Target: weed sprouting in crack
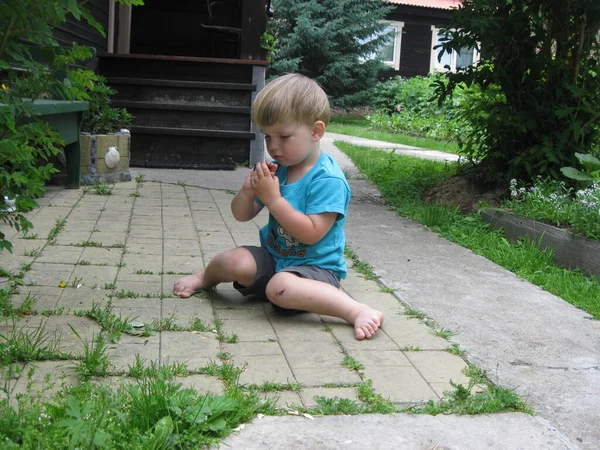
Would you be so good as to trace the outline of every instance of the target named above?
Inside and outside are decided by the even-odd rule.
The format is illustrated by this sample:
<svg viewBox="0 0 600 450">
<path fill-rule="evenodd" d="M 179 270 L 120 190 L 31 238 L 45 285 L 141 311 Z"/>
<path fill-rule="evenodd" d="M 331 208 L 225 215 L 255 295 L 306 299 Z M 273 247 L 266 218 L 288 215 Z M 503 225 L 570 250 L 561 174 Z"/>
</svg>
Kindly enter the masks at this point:
<svg viewBox="0 0 600 450">
<path fill-rule="evenodd" d="M 83 344 L 83 352 L 79 357 L 79 363 L 75 368 L 76 373 L 84 380 L 97 376 L 102 377 L 108 374 L 110 366 L 110 361 L 107 354 L 108 344 L 106 337 L 103 333 L 99 333 L 93 336 L 91 342 L 87 342 L 82 339 L 80 335 L 70 323 L 69 326 L 71 330 Z"/>
</svg>

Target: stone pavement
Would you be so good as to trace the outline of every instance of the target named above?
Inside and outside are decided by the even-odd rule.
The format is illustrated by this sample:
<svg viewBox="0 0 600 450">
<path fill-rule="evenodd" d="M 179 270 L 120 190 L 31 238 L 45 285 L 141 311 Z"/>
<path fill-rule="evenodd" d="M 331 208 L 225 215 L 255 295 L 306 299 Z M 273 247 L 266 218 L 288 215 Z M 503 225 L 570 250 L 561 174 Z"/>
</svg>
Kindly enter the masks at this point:
<svg viewBox="0 0 600 450">
<path fill-rule="evenodd" d="M 426 325 L 403 314 L 407 305 L 421 310 L 443 327 L 459 334 L 450 339 L 466 351 L 468 360 L 487 370 L 495 383 L 516 388 L 540 415 L 508 414 L 471 417 L 432 417 L 401 414 L 342 417 L 316 417 L 314 421 L 295 417 L 270 417 L 257 420 L 224 442 L 222 448 L 404 448 L 408 449 L 551 448 L 594 448 L 599 438 L 598 353 L 600 333 L 593 321 L 586 320 L 584 313 L 484 259 L 389 211 L 374 187 L 360 178 L 351 162 L 331 144 L 336 137 L 328 133 L 322 144 L 351 176 L 353 195 L 347 228 L 348 243 L 361 260 L 370 262 L 387 289 L 351 270 L 341 287 L 358 299 L 385 311 L 383 331 L 370 341 L 355 341 L 350 327 L 340 321 L 311 314 L 289 318 L 276 316 L 268 305 L 244 300 L 228 286 L 184 300 L 171 296 L 172 283 L 181 275 L 198 270 L 215 254 L 234 245 L 256 243 L 258 229 L 266 220 L 265 213 L 245 225 L 234 221 L 229 211 L 229 201 L 248 170 L 224 171 L 134 170 L 157 182 L 117 184 L 110 196 L 51 188 L 32 215 L 34 239 L 22 239 L 4 226 L 16 246 L 13 255 L 0 254 L 1 266 L 18 270 L 28 264 L 27 285 L 15 299 L 15 306 L 35 294 L 34 309 L 51 314 L 21 318 L 18 327 L 44 327 L 67 352 L 79 353 L 83 347 L 67 325 L 73 326 L 86 341 L 101 329 L 93 320 L 76 316 L 76 311 L 111 302 L 113 312 L 164 330 L 146 338 L 125 335 L 110 348 L 113 376 L 104 380 L 113 384 L 122 382 L 136 355 L 165 364 L 184 361 L 193 374 L 177 381 L 204 392 L 222 392 L 221 380 L 193 372 L 210 361 L 233 360 L 236 365 L 247 364 L 240 383 L 297 383 L 302 389 L 277 392 L 280 406 L 314 405 L 314 396 L 357 398 L 356 385 L 370 378 L 375 392 L 403 406 L 439 398 L 451 381 L 466 383 L 463 359 L 446 351 L 451 345 Z M 44 373 L 64 374 L 66 382 L 77 382 L 70 361 L 37 362 L 36 380 L 44 384 Z M 67 221 L 51 244 L 46 237 L 60 218 Z M 341 365 L 348 355 L 364 367 L 358 372 Z M 24 389 L 24 379 L 11 380 L 12 396 Z"/>
<path fill-rule="evenodd" d="M 244 299 L 228 285 L 220 285 L 214 293 L 201 293 L 190 299 L 180 299 L 172 295 L 173 282 L 183 275 L 200 270 L 216 253 L 243 244 L 258 244 L 258 230 L 267 220 L 266 211 L 247 224 L 235 222 L 230 211 L 231 192 L 199 188 L 187 185 L 149 182 L 139 184 L 132 182 L 114 185 L 111 195 L 96 195 L 93 189 L 67 190 L 51 187 L 31 216 L 34 227 L 27 240 L 4 227 L 2 231 L 11 235 L 15 253 L 3 256 L 3 268 L 18 271 L 27 264 L 25 284 L 13 298 L 13 307 L 18 308 L 29 298 L 34 298 L 33 310 L 39 314 L 17 320 L 15 327 L 42 328 L 62 352 L 78 355 L 83 352 L 83 341 L 90 343 L 102 327 L 91 318 L 76 316 L 77 312 L 110 305 L 113 314 L 163 330 L 148 337 L 122 335 L 120 342 L 109 346 L 113 377 L 125 376 L 137 357 L 163 364 L 185 363 L 192 374 L 181 381 L 202 390 L 221 393 L 222 387 L 218 379 L 196 373 L 197 369 L 229 356 L 236 366 L 247 365 L 239 383 L 260 385 L 266 382 L 301 385 L 300 391 L 284 390 L 278 393 L 280 406 L 315 405 L 314 396 L 337 397 L 357 400 L 357 385 L 367 379 L 372 380 L 375 392 L 399 405 L 410 405 L 438 399 L 451 388 L 450 381 L 467 384 L 469 380 L 463 371 L 467 364 L 461 357 L 447 352 L 451 345 L 421 321 L 404 316 L 405 308 L 393 294 L 384 292 L 376 282 L 367 280 L 352 269 L 341 287 L 356 299 L 383 311 L 386 317 L 382 331 L 369 341 L 355 341 L 353 327 L 338 319 L 310 314 L 293 317 L 279 316 L 267 303 Z M 43 382 L 45 373 L 60 373 L 72 381 L 77 380 L 70 361 L 47 361 L 28 364 L 38 369 L 36 380 Z M 24 391 L 28 380 L 25 374 L 12 382 L 11 396 Z M 344 367 L 343 362 L 349 356 L 365 367 L 359 371 Z M 64 221 L 53 241 L 46 238 L 58 221 Z M 0 327 L 2 333 L 9 332 L 13 324 L 6 320 Z M 207 326 L 207 331 L 200 331 L 193 325 L 198 319 Z M 237 343 L 226 343 L 232 336 L 237 336 Z M 82 341 L 73 333 L 69 325 L 77 331 Z M 212 331 L 222 322 L 219 333 Z"/>
</svg>

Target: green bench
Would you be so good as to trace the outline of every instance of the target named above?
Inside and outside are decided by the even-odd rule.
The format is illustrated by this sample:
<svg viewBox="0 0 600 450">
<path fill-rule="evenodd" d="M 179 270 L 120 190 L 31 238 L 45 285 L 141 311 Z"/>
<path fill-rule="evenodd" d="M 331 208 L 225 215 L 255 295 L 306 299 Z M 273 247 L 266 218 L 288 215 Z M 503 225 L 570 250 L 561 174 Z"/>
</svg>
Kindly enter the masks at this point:
<svg viewBox="0 0 600 450">
<path fill-rule="evenodd" d="M 34 104 L 39 115 L 35 117 L 46 122 L 59 133 L 65 144 L 65 155 L 67 164 L 66 171 L 66 177 L 65 188 L 76 189 L 80 188 L 81 165 L 80 128 L 84 113 L 88 109 L 89 105 L 87 101 L 42 100 L 35 100 Z M 9 112 L 9 107 L 5 104 L 0 104 L 0 113 L 4 113 Z"/>
</svg>

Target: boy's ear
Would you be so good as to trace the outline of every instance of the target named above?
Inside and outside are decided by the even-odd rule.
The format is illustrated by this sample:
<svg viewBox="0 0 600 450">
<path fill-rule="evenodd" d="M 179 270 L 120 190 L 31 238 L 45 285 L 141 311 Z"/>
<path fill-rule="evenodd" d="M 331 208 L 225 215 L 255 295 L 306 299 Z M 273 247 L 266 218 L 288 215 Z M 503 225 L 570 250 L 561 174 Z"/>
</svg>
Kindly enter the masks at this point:
<svg viewBox="0 0 600 450">
<path fill-rule="evenodd" d="M 313 142 L 317 142 L 318 141 L 324 136 L 326 124 L 322 121 L 316 121 L 313 126 L 312 133 L 312 138 Z"/>
</svg>

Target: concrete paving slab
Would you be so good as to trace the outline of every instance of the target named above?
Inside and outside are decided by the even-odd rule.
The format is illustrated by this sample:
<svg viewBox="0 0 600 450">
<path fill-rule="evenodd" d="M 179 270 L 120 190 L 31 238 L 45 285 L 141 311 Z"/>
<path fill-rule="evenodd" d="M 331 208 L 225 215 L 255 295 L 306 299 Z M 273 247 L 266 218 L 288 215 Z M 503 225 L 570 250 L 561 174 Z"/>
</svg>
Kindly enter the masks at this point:
<svg viewBox="0 0 600 450">
<path fill-rule="evenodd" d="M 75 372 L 75 367 L 78 361 L 35 361 L 24 366 L 22 374 L 18 379 L 12 391 L 11 396 L 13 400 L 20 394 L 27 394 L 37 398 L 48 400 L 52 398 L 57 393 L 77 384 L 79 380 Z"/>
<path fill-rule="evenodd" d="M 81 284 L 87 287 L 98 286 L 102 286 L 106 283 L 110 283 L 114 282 L 118 271 L 118 267 L 104 266 L 85 266 L 77 265 L 68 280 L 69 284 L 74 283 L 77 285 Z"/>
<path fill-rule="evenodd" d="M 150 283 L 127 281 L 118 281 L 116 284 L 116 289 L 113 295 L 122 295 L 126 297 L 134 298 L 137 296 L 148 296 L 160 298 L 162 296 L 161 291 L 162 287 L 160 279 L 157 281 Z M 108 282 L 112 282 L 112 280 L 105 280 Z"/>
<path fill-rule="evenodd" d="M 449 383 L 450 381 L 467 386 L 470 380 L 463 372 L 468 366 L 461 357 L 446 352 L 434 351 L 423 351 L 419 352 L 405 352 L 407 358 L 428 383 Z"/>
<path fill-rule="evenodd" d="M 283 355 L 280 345 L 276 342 L 239 342 L 234 344 L 224 343 L 222 347 L 223 352 L 230 353 L 234 360 L 241 359 L 247 356 Z"/>
<path fill-rule="evenodd" d="M 128 318 L 129 321 L 139 322 L 150 325 L 161 319 L 162 310 L 161 308 L 160 299 L 136 299 L 132 298 L 124 299 L 113 298 L 111 301 L 112 309 L 112 313 L 121 318 Z"/>
<path fill-rule="evenodd" d="M 156 274 L 160 273 L 162 270 L 162 259 L 150 259 L 146 257 L 133 254 L 129 252 L 123 256 L 122 264 L 124 264 L 124 268 L 128 273 L 139 271 L 137 270 L 146 271 L 150 271 Z"/>
<path fill-rule="evenodd" d="M 449 342 L 433 334 L 433 330 L 416 319 L 409 319 L 405 317 L 397 315 L 388 315 L 385 319 L 383 330 L 400 348 L 427 350 L 443 350 L 449 347 Z"/>
<path fill-rule="evenodd" d="M 268 316 L 265 310 L 265 306 L 270 309 L 269 305 L 258 304 L 254 304 L 253 306 L 237 309 L 235 307 L 227 308 L 218 308 L 217 310 L 220 317 L 224 320 L 266 320 Z M 273 325 L 273 322 L 270 323 Z"/>
<path fill-rule="evenodd" d="M 519 413 L 511 413 L 470 417 L 466 416 L 427 416 L 404 414 L 382 415 L 378 414 L 357 416 L 334 416 L 316 417 L 313 421 L 302 417 L 265 417 L 255 420 L 241 431 L 224 440 L 218 448 L 225 450 L 234 449 L 257 450 L 267 449 L 276 450 L 285 450 L 298 448 L 332 450 L 344 449 L 355 450 L 371 449 L 376 450 L 401 449 L 412 450 L 434 449 L 461 450 L 479 450 L 483 448 L 499 450 L 545 449 L 562 450 L 573 449 L 561 433 L 542 419 Z"/>
<path fill-rule="evenodd" d="M 91 288 L 83 285 L 80 289 L 61 289 L 62 293 L 56 306 L 65 308 L 72 311 L 91 309 L 95 305 L 101 306 L 108 301 L 110 292 L 106 290 L 98 288 Z"/>
<path fill-rule="evenodd" d="M 53 263 L 76 264 L 80 259 L 80 257 L 84 250 L 83 248 L 57 245 L 55 246 L 46 246 L 43 251 L 41 256 L 36 259 L 36 263 Z"/>
<path fill-rule="evenodd" d="M 235 320 L 232 319 L 224 321 L 222 329 L 226 334 L 231 335 L 236 334 L 238 337 L 240 342 L 247 342 L 277 340 L 276 335 L 269 321 L 267 320 Z"/>
<path fill-rule="evenodd" d="M 299 394 L 304 405 L 309 408 L 315 407 L 318 405 L 317 398 L 322 397 L 329 399 L 337 398 L 350 400 L 358 403 L 362 403 L 359 399 L 355 388 L 324 388 L 321 387 L 317 388 L 313 388 L 303 389 Z"/>
<path fill-rule="evenodd" d="M 275 402 L 275 407 L 279 409 L 290 410 L 303 405 L 302 401 L 298 392 L 290 391 L 278 391 L 274 392 L 268 392 L 261 395 L 264 398 Z"/>
<path fill-rule="evenodd" d="M 389 366 L 404 366 L 409 367 L 412 365 L 410 360 L 407 358 L 406 354 L 398 349 L 394 350 L 383 350 L 375 352 L 365 349 L 347 349 L 348 355 L 352 357 L 364 366 L 372 366 L 376 367 Z"/>
<path fill-rule="evenodd" d="M 176 377 L 171 381 L 176 384 L 181 384 L 181 389 L 192 389 L 201 395 L 209 394 L 216 395 L 222 395 L 224 391 L 222 382 L 220 380 L 210 376 L 204 375 L 191 375 L 183 377 Z"/>
<path fill-rule="evenodd" d="M 340 364 L 336 366 L 321 366 L 305 368 L 293 368 L 292 371 L 297 381 L 305 387 L 312 387 L 330 385 L 346 385 L 360 383 L 362 380 L 356 371 L 350 370 Z"/>
<path fill-rule="evenodd" d="M 57 336 L 59 344 L 59 350 L 64 353 L 76 356 L 82 355 L 86 344 L 90 346 L 94 344 L 94 338 L 98 336 L 101 332 L 101 327 L 93 320 L 88 318 L 65 314 L 66 315 L 57 315 L 49 316 L 45 322 L 45 332 L 52 336 Z"/>
<path fill-rule="evenodd" d="M 160 364 L 160 336 L 156 335 L 145 337 L 135 337 L 126 335 L 122 335 L 120 341 L 116 343 L 109 344 L 107 352 L 111 363 L 115 371 L 120 372 L 127 373 L 130 366 L 134 366 L 136 361 L 136 356 L 145 361 L 146 366 L 152 362 Z"/>
<path fill-rule="evenodd" d="M 332 366 L 337 367 L 342 363 L 344 356 L 339 346 L 331 339 L 323 340 L 318 346 L 313 342 L 309 341 L 289 342 L 280 342 L 280 343 L 289 365 L 292 369 L 301 368 L 323 367 Z"/>
<path fill-rule="evenodd" d="M 265 356 L 246 356 L 235 361 L 237 366 L 246 365 L 246 369 L 241 374 L 239 380 L 240 384 L 246 385 L 255 384 L 261 385 L 266 382 L 279 383 L 295 383 L 296 381 L 283 355 L 267 355 Z"/>
<path fill-rule="evenodd" d="M 373 390 L 384 398 L 394 403 L 403 404 L 415 404 L 424 403 L 431 400 L 436 401 L 440 398 L 414 367 L 398 366 L 365 366 L 364 371 L 365 378 L 372 380 L 373 386 Z"/>
<path fill-rule="evenodd" d="M 208 332 L 161 332 L 161 363 L 165 364 L 168 363 L 180 362 L 184 363 L 192 370 L 205 366 L 210 360 L 219 361 L 217 356 L 220 351 L 219 343 L 217 339 L 216 334 Z"/>
<path fill-rule="evenodd" d="M 23 286 L 18 289 L 19 294 L 12 295 L 12 302 L 14 308 L 20 307 L 23 302 L 29 297 L 34 299 L 33 309 L 39 311 L 47 309 L 52 309 L 56 306 L 61 295 L 65 291 L 62 289 L 57 287 L 35 286 Z"/>
<path fill-rule="evenodd" d="M 84 232 L 78 231 L 76 232 L 65 232 L 59 233 L 54 242 L 56 245 L 73 246 L 84 243 L 87 243 L 91 235 L 91 232 Z"/>
<path fill-rule="evenodd" d="M 200 319 L 207 325 L 212 327 L 214 322 L 214 315 L 211 303 L 208 300 L 195 297 L 190 299 L 172 298 L 162 298 L 162 317 L 172 319 L 177 325 L 188 328 L 193 320 Z"/>
</svg>

